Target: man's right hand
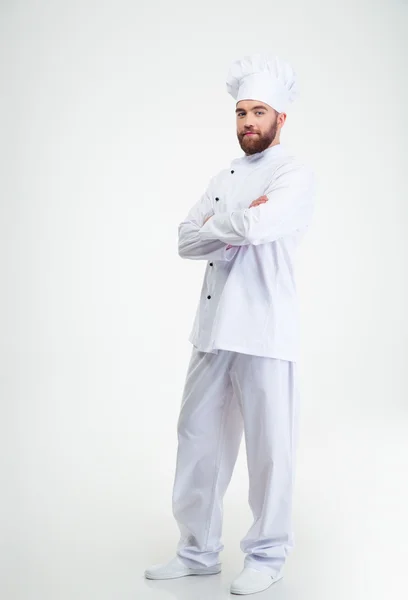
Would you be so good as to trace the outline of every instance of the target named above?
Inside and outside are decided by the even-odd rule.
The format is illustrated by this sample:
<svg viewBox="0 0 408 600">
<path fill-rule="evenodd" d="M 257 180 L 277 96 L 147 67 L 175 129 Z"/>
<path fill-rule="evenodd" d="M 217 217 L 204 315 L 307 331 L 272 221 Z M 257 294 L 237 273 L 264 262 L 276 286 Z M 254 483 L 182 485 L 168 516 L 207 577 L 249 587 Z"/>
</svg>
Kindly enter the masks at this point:
<svg viewBox="0 0 408 600">
<path fill-rule="evenodd" d="M 268 197 L 265 195 L 263 195 L 253 201 L 252 202 L 249 207 L 249 208 L 257 206 L 264 203 L 268 201 Z M 210 215 L 204 220 L 204 224 L 213 216 L 215 215 Z M 229 249 L 233 247 L 235 247 L 231 245 L 227 245 L 226 249 L 228 250 Z"/>
<path fill-rule="evenodd" d="M 249 208 L 257 206 L 264 203 L 268 201 L 268 197 L 266 195 L 262 195 L 264 196 L 261 196 L 255 200 L 250 204 Z M 228 245 L 226 248 L 227 250 L 233 247 L 235 247 L 231 245 Z"/>
<path fill-rule="evenodd" d="M 264 203 L 268 201 L 268 197 L 266 195 L 262 195 L 251 203 L 249 207 L 249 208 L 257 206 Z M 204 221 L 203 225 L 214 215 L 213 214 L 208 216 L 207 216 Z"/>
<path fill-rule="evenodd" d="M 251 203 L 249 207 L 249 208 L 257 206 L 264 203 L 268 201 L 268 197 L 266 195 L 262 195 Z"/>
</svg>

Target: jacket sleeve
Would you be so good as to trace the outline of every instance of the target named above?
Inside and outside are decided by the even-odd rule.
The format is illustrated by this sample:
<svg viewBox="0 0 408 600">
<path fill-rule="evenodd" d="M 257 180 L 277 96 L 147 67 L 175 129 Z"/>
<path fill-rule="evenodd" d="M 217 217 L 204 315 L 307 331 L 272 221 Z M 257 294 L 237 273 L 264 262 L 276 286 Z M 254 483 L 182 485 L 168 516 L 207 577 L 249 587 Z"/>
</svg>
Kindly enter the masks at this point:
<svg viewBox="0 0 408 600">
<path fill-rule="evenodd" d="M 289 235 L 309 225 L 313 216 L 316 181 L 314 173 L 308 166 L 298 163 L 290 163 L 279 168 L 264 194 L 268 197 L 268 201 L 255 207 L 241 209 L 215 215 L 201 228 L 200 235 L 203 240 L 217 240 L 236 246 L 251 245 L 257 245 L 274 241 L 284 236 Z"/>
<path fill-rule="evenodd" d="M 221 260 L 228 261 L 232 259 L 236 253 L 238 249 L 236 248 L 227 249 L 227 244 L 215 238 L 208 239 L 201 236 L 201 228 L 206 217 L 213 214 L 213 209 L 211 195 L 211 179 L 210 184 L 206 191 L 190 210 L 186 217 L 178 226 L 178 252 L 180 257 L 188 259 L 199 260 Z"/>
</svg>

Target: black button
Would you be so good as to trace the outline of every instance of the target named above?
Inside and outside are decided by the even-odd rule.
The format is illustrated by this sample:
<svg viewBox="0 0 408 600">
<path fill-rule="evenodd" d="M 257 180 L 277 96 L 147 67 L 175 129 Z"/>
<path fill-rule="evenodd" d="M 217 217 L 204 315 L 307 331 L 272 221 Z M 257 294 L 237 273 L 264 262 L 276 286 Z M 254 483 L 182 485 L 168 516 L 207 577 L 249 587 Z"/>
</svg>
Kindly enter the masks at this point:
<svg viewBox="0 0 408 600">
<path fill-rule="evenodd" d="M 231 174 L 235 173 L 234 172 L 234 170 L 231 170 Z"/>
<path fill-rule="evenodd" d="M 215 200 L 218 201 L 219 201 L 219 197 L 216 197 Z"/>
<path fill-rule="evenodd" d="M 212 261 L 210 264 L 211 268 L 213 265 Z"/>
<path fill-rule="evenodd" d="M 207 295 L 207 299 L 211 299 L 211 295 L 209 295 L 208 297 Z"/>
</svg>

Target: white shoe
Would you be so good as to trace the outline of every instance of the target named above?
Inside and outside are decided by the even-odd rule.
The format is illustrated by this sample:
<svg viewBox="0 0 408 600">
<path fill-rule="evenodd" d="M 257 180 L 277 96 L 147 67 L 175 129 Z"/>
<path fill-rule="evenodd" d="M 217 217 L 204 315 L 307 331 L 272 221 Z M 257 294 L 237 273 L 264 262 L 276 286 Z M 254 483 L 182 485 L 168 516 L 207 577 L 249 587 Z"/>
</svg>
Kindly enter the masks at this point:
<svg viewBox="0 0 408 600">
<path fill-rule="evenodd" d="M 176 557 L 169 561 L 168 563 L 155 565 L 145 570 L 144 576 L 149 579 L 169 579 L 178 578 L 190 575 L 207 575 L 216 574 L 221 571 L 221 563 L 211 567 L 205 567 L 191 568 L 184 565 L 177 555 Z"/>
<path fill-rule="evenodd" d="M 244 567 L 240 575 L 232 582 L 230 590 L 232 594 L 249 594 L 263 591 L 282 578 L 284 574 L 279 574 L 275 576 L 271 576 L 267 572 L 254 569 L 250 567 Z"/>
</svg>

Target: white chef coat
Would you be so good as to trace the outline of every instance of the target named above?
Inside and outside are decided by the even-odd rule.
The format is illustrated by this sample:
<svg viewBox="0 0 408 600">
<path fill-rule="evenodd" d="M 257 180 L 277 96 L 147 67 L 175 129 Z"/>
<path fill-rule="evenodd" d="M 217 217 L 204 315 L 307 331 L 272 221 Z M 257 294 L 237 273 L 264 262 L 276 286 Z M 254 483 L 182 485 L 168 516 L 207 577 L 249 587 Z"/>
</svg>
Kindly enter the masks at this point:
<svg viewBox="0 0 408 600">
<path fill-rule="evenodd" d="M 314 207 L 316 180 L 313 169 L 295 157 L 280 143 L 253 155 L 244 155 L 235 159 L 210 180 L 206 191 L 180 224 L 178 230 L 178 250 L 182 258 L 208 261 L 199 302 L 189 340 L 199 351 L 216 353 L 220 350 L 228 350 L 248 354 L 294 361 L 299 360 L 300 333 L 299 310 L 294 271 L 295 249 L 311 223 Z M 249 209 L 251 202 L 262 195 L 266 195 L 269 201 Z M 214 215 L 204 224 L 208 215 Z"/>
</svg>

